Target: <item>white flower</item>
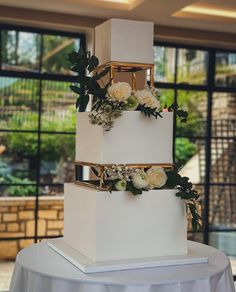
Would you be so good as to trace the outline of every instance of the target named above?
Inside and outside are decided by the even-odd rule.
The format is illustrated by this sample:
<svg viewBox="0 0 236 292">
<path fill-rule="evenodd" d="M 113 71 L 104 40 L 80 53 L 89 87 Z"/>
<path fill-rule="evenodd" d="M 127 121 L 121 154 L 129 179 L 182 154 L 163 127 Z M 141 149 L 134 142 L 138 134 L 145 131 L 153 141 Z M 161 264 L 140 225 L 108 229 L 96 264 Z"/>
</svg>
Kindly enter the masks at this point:
<svg viewBox="0 0 236 292">
<path fill-rule="evenodd" d="M 139 90 L 135 92 L 135 96 L 136 96 L 140 104 L 145 105 L 148 107 L 153 108 L 151 109 L 158 108 L 156 109 L 160 108 L 160 103 L 158 99 L 154 96 L 151 90 L 143 89 L 144 90 Z"/>
<path fill-rule="evenodd" d="M 138 172 L 133 174 L 132 177 L 132 182 L 134 187 L 138 189 L 146 188 L 148 186 L 147 175 L 144 171 L 140 171 Z"/>
<path fill-rule="evenodd" d="M 119 181 L 115 184 L 115 186 L 116 190 L 121 191 L 125 191 L 126 189 L 127 184 L 125 180 L 121 180 Z"/>
<path fill-rule="evenodd" d="M 125 82 L 116 82 L 118 83 L 113 83 L 108 89 L 108 98 L 114 101 L 123 102 L 128 99 L 131 95 L 132 90 L 131 85 Z"/>
<path fill-rule="evenodd" d="M 159 167 L 152 167 L 146 172 L 147 176 L 148 186 L 149 189 L 158 188 L 160 188 L 165 185 L 165 184 L 167 180 L 167 176 L 163 168 Z"/>
</svg>

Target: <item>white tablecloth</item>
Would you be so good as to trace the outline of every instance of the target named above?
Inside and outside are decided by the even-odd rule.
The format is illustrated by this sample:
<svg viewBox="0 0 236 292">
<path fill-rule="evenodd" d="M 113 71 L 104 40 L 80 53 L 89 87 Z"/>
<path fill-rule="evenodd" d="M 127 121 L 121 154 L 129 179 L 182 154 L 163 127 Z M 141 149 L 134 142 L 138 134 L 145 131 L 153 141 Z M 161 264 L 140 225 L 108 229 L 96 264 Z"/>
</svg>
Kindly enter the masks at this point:
<svg viewBox="0 0 236 292">
<path fill-rule="evenodd" d="M 197 243 L 189 242 L 189 248 L 193 249 L 199 254 L 209 256 L 209 263 L 192 265 L 153 268 L 145 269 L 89 274 L 84 274 L 61 256 L 47 246 L 47 242 L 42 242 L 31 246 L 23 250 L 18 254 L 14 271 L 11 283 L 10 292 L 235 292 L 234 287 L 232 273 L 228 258 L 222 253 L 211 247 Z"/>
</svg>

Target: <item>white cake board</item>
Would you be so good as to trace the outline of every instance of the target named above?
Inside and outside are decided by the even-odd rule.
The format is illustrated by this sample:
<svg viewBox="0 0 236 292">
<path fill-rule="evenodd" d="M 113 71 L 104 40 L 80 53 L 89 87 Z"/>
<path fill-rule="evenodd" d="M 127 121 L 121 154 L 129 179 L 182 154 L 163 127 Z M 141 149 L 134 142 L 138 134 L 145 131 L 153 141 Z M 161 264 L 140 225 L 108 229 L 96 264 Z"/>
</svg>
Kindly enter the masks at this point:
<svg viewBox="0 0 236 292">
<path fill-rule="evenodd" d="M 194 264 L 207 263 L 209 258 L 205 257 L 199 257 L 198 255 L 190 254 L 181 256 L 156 257 L 150 258 L 130 259 L 126 260 L 99 262 L 94 262 L 87 258 L 83 255 L 77 251 L 66 244 L 63 238 L 58 238 L 56 239 L 49 239 L 47 242 L 48 246 L 50 247 L 61 255 L 71 263 L 85 273 L 109 272 L 112 271 L 125 270 L 134 269 L 149 268 L 165 266 L 170 266 L 183 265 Z"/>
</svg>

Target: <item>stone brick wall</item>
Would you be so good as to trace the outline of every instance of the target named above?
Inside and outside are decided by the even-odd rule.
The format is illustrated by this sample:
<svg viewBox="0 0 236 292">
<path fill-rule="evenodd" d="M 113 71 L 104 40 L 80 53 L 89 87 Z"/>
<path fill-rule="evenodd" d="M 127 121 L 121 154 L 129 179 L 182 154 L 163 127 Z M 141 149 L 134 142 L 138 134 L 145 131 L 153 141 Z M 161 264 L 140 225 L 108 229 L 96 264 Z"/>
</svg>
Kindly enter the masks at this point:
<svg viewBox="0 0 236 292">
<path fill-rule="evenodd" d="M 34 236 L 35 224 L 34 215 L 35 217 L 35 198 L 28 197 L 24 198 L 20 197 L 0 197 L 0 256 L 0 260 L 7 260 L 14 259 L 19 250 L 35 242 L 33 239 L 3 240 L 1 238 L 26 237 Z M 38 236 L 58 236 L 63 234 L 64 204 L 64 197 L 40 197 L 39 200 L 38 223 Z"/>
</svg>

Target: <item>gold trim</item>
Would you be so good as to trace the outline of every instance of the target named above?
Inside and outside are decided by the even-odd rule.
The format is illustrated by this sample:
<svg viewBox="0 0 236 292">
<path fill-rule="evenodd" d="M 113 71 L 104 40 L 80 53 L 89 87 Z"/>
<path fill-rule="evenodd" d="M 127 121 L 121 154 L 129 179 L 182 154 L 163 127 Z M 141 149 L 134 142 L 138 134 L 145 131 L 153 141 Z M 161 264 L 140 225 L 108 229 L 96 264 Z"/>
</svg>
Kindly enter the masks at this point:
<svg viewBox="0 0 236 292">
<path fill-rule="evenodd" d="M 125 166 L 137 168 L 146 168 L 154 166 L 159 166 L 165 168 L 173 168 L 174 166 L 174 164 L 172 163 L 156 163 L 138 164 L 129 164 L 131 163 L 126 164 L 122 163 L 118 164 L 114 163 L 110 164 L 104 164 L 94 163 L 82 161 L 76 161 L 75 160 L 74 165 L 86 166 L 97 167 L 112 167 L 113 165 L 120 166 Z"/>
<path fill-rule="evenodd" d="M 104 164 L 94 163 L 82 161 L 76 161 L 74 162 L 75 168 L 75 179 L 74 183 L 78 185 L 87 187 L 101 191 L 109 191 L 109 187 L 104 183 L 104 173 L 105 167 L 111 168 L 113 166 L 126 166 L 132 168 L 150 168 L 154 166 L 159 166 L 165 169 L 173 169 L 175 168 L 174 164 L 168 163 L 161 163 L 141 164 Z M 80 180 L 76 180 L 76 166 L 87 166 L 96 168 L 100 168 L 99 171 L 97 183 L 98 181 L 99 185 L 94 184 L 93 182 Z"/>
<path fill-rule="evenodd" d="M 137 63 L 127 62 L 123 62 L 111 61 L 97 67 L 92 71 L 95 72 L 103 68 L 110 67 L 119 72 L 135 72 L 143 70 L 147 70 L 149 69 L 154 72 L 154 64 Z"/>
</svg>

